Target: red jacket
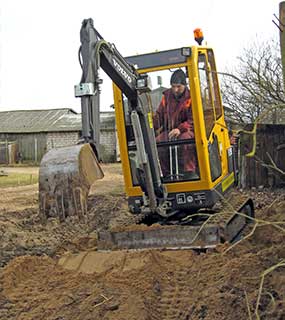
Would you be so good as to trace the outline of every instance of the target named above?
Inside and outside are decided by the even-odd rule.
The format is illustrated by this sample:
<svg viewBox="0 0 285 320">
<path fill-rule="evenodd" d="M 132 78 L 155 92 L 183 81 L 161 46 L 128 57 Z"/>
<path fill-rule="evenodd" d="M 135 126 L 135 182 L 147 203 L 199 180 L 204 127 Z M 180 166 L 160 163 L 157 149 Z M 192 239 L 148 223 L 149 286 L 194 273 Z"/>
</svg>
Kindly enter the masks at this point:
<svg viewBox="0 0 285 320">
<path fill-rule="evenodd" d="M 180 130 L 181 134 L 185 132 L 190 133 L 191 137 L 194 137 L 193 122 L 191 103 L 190 93 L 188 88 L 186 88 L 183 95 L 178 99 L 176 99 L 171 89 L 169 89 L 163 92 L 162 99 L 153 119 L 154 127 L 158 134 L 165 131 L 169 132 L 173 129 L 177 128 Z"/>
</svg>

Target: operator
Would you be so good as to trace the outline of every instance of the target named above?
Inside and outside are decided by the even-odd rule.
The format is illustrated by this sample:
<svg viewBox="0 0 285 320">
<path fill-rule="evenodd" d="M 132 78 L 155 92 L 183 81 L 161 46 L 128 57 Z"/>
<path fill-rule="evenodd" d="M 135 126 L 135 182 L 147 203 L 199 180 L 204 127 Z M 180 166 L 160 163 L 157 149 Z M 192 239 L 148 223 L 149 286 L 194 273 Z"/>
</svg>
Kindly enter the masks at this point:
<svg viewBox="0 0 285 320">
<path fill-rule="evenodd" d="M 170 80 L 171 88 L 170 88 L 163 92 L 162 99 L 156 112 L 155 112 L 153 121 L 156 134 L 156 141 L 161 142 L 194 138 L 194 132 L 190 93 L 186 83 L 186 76 L 182 69 L 177 69 L 172 75 Z M 196 168 L 196 154 L 195 145 L 186 143 L 178 147 L 181 151 L 179 152 L 180 156 L 179 159 L 182 166 L 180 169 L 184 170 L 184 174 L 188 174 L 188 178 L 197 177 L 195 172 Z M 159 147 L 158 150 L 161 166 L 164 177 L 170 174 L 169 161 L 169 152 L 168 147 Z"/>
</svg>

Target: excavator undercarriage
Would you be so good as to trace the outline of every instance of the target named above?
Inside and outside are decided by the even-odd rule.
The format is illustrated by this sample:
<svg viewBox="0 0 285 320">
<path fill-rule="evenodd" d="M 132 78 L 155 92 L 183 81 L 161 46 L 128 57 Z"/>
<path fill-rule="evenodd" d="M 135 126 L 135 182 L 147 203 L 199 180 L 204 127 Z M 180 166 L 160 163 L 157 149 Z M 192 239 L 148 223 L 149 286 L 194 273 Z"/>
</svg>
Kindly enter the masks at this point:
<svg viewBox="0 0 285 320">
<path fill-rule="evenodd" d="M 161 220 L 150 226 L 143 224 L 133 225 L 128 227 L 98 232 L 98 250 L 138 249 L 156 248 L 171 249 L 204 249 L 213 248 L 222 243 L 227 242 L 233 242 L 237 240 L 246 226 L 253 221 L 254 215 L 254 209 L 252 200 L 245 196 L 233 191 L 218 202 L 212 210 L 201 210 L 198 212 L 187 215 L 182 219 Z"/>
</svg>

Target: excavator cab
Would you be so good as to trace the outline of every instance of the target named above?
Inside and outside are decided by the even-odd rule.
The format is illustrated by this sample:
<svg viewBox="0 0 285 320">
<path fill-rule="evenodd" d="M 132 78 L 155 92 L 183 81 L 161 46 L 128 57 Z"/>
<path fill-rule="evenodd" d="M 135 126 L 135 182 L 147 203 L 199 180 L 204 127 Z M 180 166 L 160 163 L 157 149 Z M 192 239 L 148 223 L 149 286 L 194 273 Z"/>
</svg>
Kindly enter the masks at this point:
<svg viewBox="0 0 285 320">
<path fill-rule="evenodd" d="M 151 78 L 152 90 L 148 93 L 140 96 L 140 103 L 148 117 L 149 124 L 154 130 L 163 183 L 165 184 L 171 204 L 172 210 L 189 212 L 202 208 L 211 208 L 235 181 L 235 170 L 233 154 L 233 148 L 230 143 L 228 130 L 225 121 L 214 57 L 213 50 L 209 48 L 194 46 L 142 55 L 127 57 L 128 63 L 135 65 L 139 73 L 146 74 Z M 125 187 L 129 202 L 130 211 L 140 214 L 143 203 L 142 183 L 136 161 L 138 152 L 131 120 L 128 100 L 114 83 L 114 101 L 121 159 L 125 182 Z M 183 70 L 187 77 L 187 87 L 190 92 L 189 100 L 187 108 L 190 112 L 193 119 L 190 130 L 194 134 L 183 133 L 176 139 L 169 139 L 169 132 L 174 128 L 171 123 L 177 115 L 170 110 L 166 104 L 164 117 L 167 116 L 169 121 L 160 125 L 156 118 L 159 107 L 163 98 L 163 94 L 170 86 L 170 77 L 177 68 Z"/>
</svg>

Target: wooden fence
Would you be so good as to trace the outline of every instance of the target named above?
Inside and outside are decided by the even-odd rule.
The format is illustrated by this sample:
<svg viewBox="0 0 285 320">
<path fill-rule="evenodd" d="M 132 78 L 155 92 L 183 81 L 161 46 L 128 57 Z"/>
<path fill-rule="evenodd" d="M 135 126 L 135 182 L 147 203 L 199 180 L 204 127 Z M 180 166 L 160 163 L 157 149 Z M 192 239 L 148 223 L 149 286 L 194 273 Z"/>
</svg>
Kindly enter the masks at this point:
<svg viewBox="0 0 285 320">
<path fill-rule="evenodd" d="M 19 161 L 37 163 L 41 161 L 43 155 L 46 151 L 46 133 L 22 133 L 24 134 L 17 133 L 13 134 L 11 133 L 5 134 L 7 133 L 0 133 L 0 142 L 3 146 L 8 141 L 13 141 L 17 143 L 18 147 L 18 154 L 20 157 Z"/>
<path fill-rule="evenodd" d="M 271 158 L 278 168 L 285 172 L 285 125 L 269 125 L 261 124 L 257 126 L 256 139 L 256 149 L 254 157 L 246 157 L 244 154 L 252 150 L 254 146 L 252 135 L 247 135 L 240 139 L 240 155 L 239 159 L 240 175 L 240 185 L 242 188 L 259 187 L 270 187 L 279 188 L 285 186 L 285 176 L 265 165 L 272 165 Z M 252 125 L 248 125 L 245 130 L 251 130 Z"/>
<path fill-rule="evenodd" d="M 15 164 L 17 161 L 18 163 L 18 154 L 19 156 L 18 149 L 18 145 L 16 142 L 12 142 L 6 141 L 4 142 L 0 142 L 0 164 Z"/>
</svg>

